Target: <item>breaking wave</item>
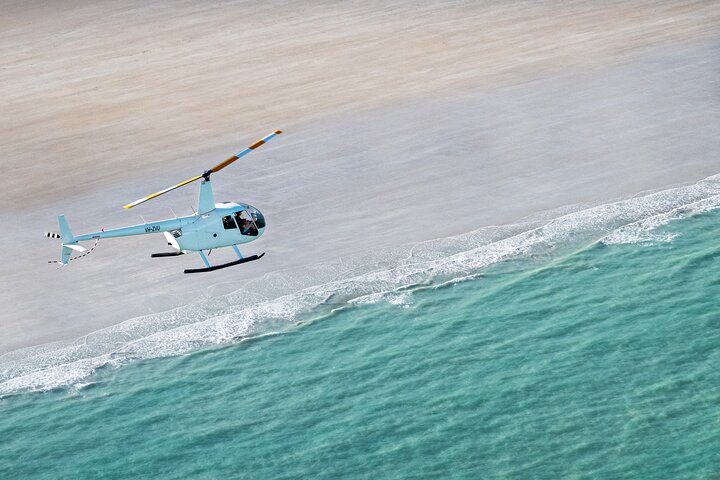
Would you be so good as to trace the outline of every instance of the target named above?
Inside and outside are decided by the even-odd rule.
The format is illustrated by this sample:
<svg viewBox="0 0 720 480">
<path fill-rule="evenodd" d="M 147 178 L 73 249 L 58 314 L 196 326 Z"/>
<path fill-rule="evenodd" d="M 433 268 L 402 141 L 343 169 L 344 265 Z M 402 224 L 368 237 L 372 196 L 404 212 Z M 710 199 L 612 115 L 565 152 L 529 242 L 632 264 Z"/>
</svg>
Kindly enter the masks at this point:
<svg viewBox="0 0 720 480">
<path fill-rule="evenodd" d="M 488 266 L 509 260 L 527 258 L 543 259 L 573 248 L 598 242 L 604 244 L 668 242 L 674 239 L 673 234 L 658 232 L 658 228 L 673 220 L 715 209 L 720 206 L 720 175 L 714 175 L 695 184 L 641 195 L 621 201 L 589 207 L 572 207 L 513 225 L 485 227 L 467 234 L 400 247 L 371 255 L 360 255 L 308 267 L 301 270 L 271 273 L 230 294 L 209 298 L 164 312 L 138 317 L 95 332 L 73 341 L 48 344 L 16 351 L 0 356 L 0 397 L 27 391 L 43 391 L 70 385 L 87 385 L 87 377 L 102 366 L 120 366 L 128 361 L 183 354 L 205 346 L 235 342 L 286 329 L 308 318 L 329 313 L 344 306 L 384 301 L 403 307 L 412 303 L 412 290 L 418 286 L 440 286 L 477 277 Z"/>
</svg>

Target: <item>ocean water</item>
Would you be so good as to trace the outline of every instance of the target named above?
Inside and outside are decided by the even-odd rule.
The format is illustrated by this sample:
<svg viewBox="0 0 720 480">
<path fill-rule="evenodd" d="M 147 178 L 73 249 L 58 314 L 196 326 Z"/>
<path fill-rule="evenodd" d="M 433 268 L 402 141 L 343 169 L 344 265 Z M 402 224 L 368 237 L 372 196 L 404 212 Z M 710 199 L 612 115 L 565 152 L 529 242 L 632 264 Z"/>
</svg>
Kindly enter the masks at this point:
<svg viewBox="0 0 720 480">
<path fill-rule="evenodd" d="M 136 319 L 75 341 L 31 349 L 0 356 L 0 478 L 717 478 L 720 473 L 720 177 L 712 177 L 694 185 L 647 194 L 605 205 L 571 207 L 512 226 L 486 228 L 463 236 L 404 247 L 375 256 L 355 258 L 301 272 L 286 272 L 221 298 L 210 298 L 182 309 Z"/>
</svg>

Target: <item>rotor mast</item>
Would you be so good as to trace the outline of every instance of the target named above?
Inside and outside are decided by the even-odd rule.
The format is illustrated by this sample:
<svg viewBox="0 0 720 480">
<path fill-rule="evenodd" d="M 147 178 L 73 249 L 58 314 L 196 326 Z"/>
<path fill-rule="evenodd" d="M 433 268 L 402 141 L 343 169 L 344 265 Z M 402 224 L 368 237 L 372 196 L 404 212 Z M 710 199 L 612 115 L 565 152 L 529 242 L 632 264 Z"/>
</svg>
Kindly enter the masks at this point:
<svg viewBox="0 0 720 480">
<path fill-rule="evenodd" d="M 203 178 L 200 185 L 199 201 L 198 208 L 198 213 L 202 215 L 211 211 L 215 209 L 215 205 L 214 196 L 212 189 L 212 185 L 208 175 L 208 176 L 203 175 Z"/>
</svg>

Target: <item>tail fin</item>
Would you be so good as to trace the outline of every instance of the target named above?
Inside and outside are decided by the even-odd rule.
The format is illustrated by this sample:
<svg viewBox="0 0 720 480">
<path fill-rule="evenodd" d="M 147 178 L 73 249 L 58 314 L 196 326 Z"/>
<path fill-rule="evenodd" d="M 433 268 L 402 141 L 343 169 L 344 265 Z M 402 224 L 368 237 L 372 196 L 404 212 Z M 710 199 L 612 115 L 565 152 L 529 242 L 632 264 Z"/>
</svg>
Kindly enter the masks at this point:
<svg viewBox="0 0 720 480">
<path fill-rule="evenodd" d="M 58 219 L 60 230 L 61 237 L 64 244 L 70 244 L 75 242 L 68 224 L 64 216 L 59 214 Z"/>
<path fill-rule="evenodd" d="M 60 230 L 60 235 L 63 243 L 62 247 L 60 264 L 65 265 L 67 264 L 73 251 L 83 252 L 87 249 L 77 244 L 72 234 L 64 215 L 59 215 L 58 219 Z"/>
</svg>

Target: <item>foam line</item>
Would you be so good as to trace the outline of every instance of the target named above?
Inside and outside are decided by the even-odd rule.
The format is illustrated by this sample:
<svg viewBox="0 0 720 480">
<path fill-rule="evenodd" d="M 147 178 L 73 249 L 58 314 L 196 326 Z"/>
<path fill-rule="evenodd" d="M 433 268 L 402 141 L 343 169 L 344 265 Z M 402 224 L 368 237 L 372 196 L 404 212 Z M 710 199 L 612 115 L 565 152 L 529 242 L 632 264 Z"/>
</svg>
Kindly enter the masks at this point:
<svg viewBox="0 0 720 480">
<path fill-rule="evenodd" d="M 86 378 L 103 365 L 118 366 L 132 360 L 183 354 L 208 345 L 227 343 L 289 329 L 310 314 L 316 316 L 332 312 L 347 305 L 385 301 L 402 306 L 411 305 L 413 288 L 446 284 L 476 277 L 486 267 L 506 260 L 556 254 L 563 249 L 600 242 L 604 244 L 667 241 L 673 238 L 655 233 L 658 227 L 675 219 L 716 209 L 720 206 L 720 174 L 691 185 L 647 194 L 620 201 L 577 210 L 551 218 L 504 226 L 486 227 L 464 235 L 399 247 L 370 255 L 360 255 L 293 271 L 273 273 L 230 294 L 197 302 L 164 312 L 138 317 L 98 331 L 76 340 L 28 348 L 0 356 L 0 396 L 26 391 L 40 391 L 87 382 Z"/>
</svg>

